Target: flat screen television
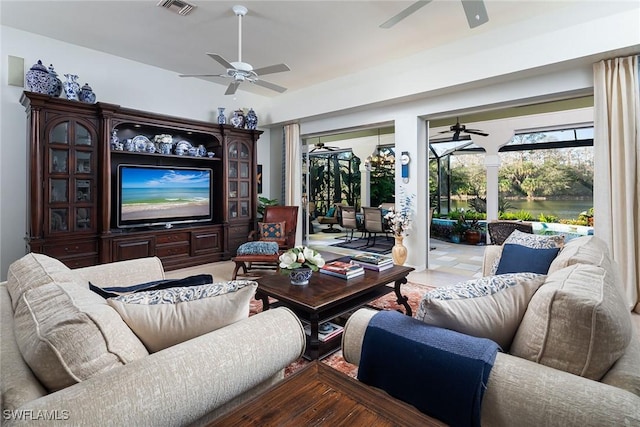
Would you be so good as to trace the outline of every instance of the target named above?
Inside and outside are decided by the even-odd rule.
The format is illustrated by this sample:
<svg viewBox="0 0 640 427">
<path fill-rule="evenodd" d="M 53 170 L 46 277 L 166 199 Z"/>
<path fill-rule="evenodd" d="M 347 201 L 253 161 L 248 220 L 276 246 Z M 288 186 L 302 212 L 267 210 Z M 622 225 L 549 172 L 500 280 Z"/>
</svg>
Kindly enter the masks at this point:
<svg viewBox="0 0 640 427">
<path fill-rule="evenodd" d="M 179 167 L 172 167 L 149 165 L 135 165 L 119 164 L 117 170 L 116 227 L 121 228 L 160 225 L 169 226 L 176 223 L 212 221 L 212 170 L 207 168 Z"/>
</svg>

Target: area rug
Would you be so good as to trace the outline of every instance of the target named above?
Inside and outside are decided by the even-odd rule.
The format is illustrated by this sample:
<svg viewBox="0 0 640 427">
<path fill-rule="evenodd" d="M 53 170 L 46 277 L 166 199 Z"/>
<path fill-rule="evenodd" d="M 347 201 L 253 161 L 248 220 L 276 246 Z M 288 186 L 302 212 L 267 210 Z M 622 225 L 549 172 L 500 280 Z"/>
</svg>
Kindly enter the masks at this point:
<svg viewBox="0 0 640 427">
<path fill-rule="evenodd" d="M 414 315 L 417 311 L 420 301 L 425 293 L 434 288 L 433 286 L 409 282 L 401 286 L 401 293 L 408 298 L 408 303 L 411 308 Z M 341 349 L 331 355 L 321 360 L 321 362 L 354 378 L 357 376 L 357 366 L 349 363 L 344 360 Z M 397 304 L 395 294 L 393 291 L 367 304 L 368 307 L 380 310 L 399 310 L 404 312 L 404 306 Z M 308 364 L 308 360 L 301 358 L 285 368 L 285 376 L 295 372 Z M 262 300 L 252 300 L 250 304 L 250 316 L 262 311 Z M 271 298 L 270 303 L 278 301 Z M 391 283 L 389 287 L 394 288 Z"/>
<path fill-rule="evenodd" d="M 355 240 L 341 242 L 330 245 L 332 246 L 355 250 L 380 254 L 387 254 L 391 253 L 392 248 L 395 243 L 394 239 L 386 237 L 380 236 L 375 239 L 375 244 L 373 244 L 373 238 L 369 240 L 365 238 L 361 239 L 353 239 Z M 367 247 L 367 243 L 372 244 Z"/>
</svg>

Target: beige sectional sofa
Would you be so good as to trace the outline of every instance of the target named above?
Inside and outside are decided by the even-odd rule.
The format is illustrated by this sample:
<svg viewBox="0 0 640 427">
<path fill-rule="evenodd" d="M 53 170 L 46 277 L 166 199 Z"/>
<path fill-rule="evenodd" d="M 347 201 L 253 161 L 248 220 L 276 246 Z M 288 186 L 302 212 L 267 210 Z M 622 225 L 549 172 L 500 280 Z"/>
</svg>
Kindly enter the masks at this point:
<svg viewBox="0 0 640 427">
<path fill-rule="evenodd" d="M 217 417 L 283 379 L 284 368 L 304 353 L 305 335 L 299 320 L 292 312 L 284 308 L 273 309 L 238 321 L 213 331 L 150 354 L 108 303 L 89 290 L 88 281 L 105 286 L 124 286 L 164 279 L 164 272 L 159 258 L 148 258 L 70 270 L 57 261 L 44 256 L 30 254 L 10 267 L 7 282 L 0 283 L 1 370 L 2 426 L 42 425 L 44 419 L 55 425 L 90 426 L 168 426 L 201 425 Z M 52 333 L 39 325 L 52 319 L 57 322 Z M 72 338 L 79 328 L 87 328 L 86 338 Z M 57 320 L 70 306 L 75 312 L 66 319 Z M 40 302 L 48 298 L 50 303 L 37 306 L 38 297 Z M 76 354 L 60 356 L 62 350 Z M 61 361 L 64 357 L 76 359 L 72 362 Z M 103 353 L 96 355 L 82 355 L 94 351 Z"/>
<path fill-rule="evenodd" d="M 483 426 L 640 426 L 640 341 L 631 321 L 628 309 L 619 292 L 620 280 L 616 265 L 610 260 L 605 243 L 592 235 L 572 240 L 565 245 L 552 263 L 544 282 L 535 292 L 529 301 L 508 351 L 498 353 L 489 378 L 481 409 L 481 422 Z M 357 365 L 360 361 L 363 337 L 370 320 L 376 311 L 361 308 L 348 320 L 343 337 L 343 352 L 346 360 Z M 488 274 L 502 250 L 502 246 L 487 246 L 486 251 L 484 273 Z"/>
</svg>

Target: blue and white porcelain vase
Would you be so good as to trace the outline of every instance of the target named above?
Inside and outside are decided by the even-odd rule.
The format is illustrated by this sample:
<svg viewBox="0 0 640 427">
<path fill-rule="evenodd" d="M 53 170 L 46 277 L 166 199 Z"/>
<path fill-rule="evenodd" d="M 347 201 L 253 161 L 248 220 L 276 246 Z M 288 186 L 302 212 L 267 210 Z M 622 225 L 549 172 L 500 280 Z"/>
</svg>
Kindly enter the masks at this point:
<svg viewBox="0 0 640 427">
<path fill-rule="evenodd" d="M 290 283 L 293 285 L 305 285 L 309 284 L 309 281 L 312 275 L 313 271 L 311 268 L 305 267 L 294 269 L 290 271 Z"/>
<path fill-rule="evenodd" d="M 73 100 L 78 101 L 79 97 L 78 95 L 80 90 L 80 86 L 77 82 L 78 75 L 69 74 L 65 74 L 66 80 L 63 85 L 64 90 L 66 96 L 68 100 Z"/>
<path fill-rule="evenodd" d="M 51 76 L 47 68 L 43 65 L 41 60 L 38 60 L 38 62 L 32 66 L 25 76 L 26 84 L 28 91 L 44 94 L 50 94 L 52 87 L 55 82 Z"/>
<path fill-rule="evenodd" d="M 230 119 L 232 125 L 236 128 L 244 128 L 245 120 L 244 113 L 241 109 L 234 111 L 233 117 Z"/>
<path fill-rule="evenodd" d="M 89 83 L 85 83 L 85 84 L 80 90 L 78 95 L 81 102 L 89 103 L 92 104 L 96 102 L 96 96 L 92 89 L 88 84 Z"/>
<path fill-rule="evenodd" d="M 225 109 L 225 107 L 218 107 L 218 110 L 217 123 L 223 125 L 227 123 L 226 117 L 224 113 Z"/>
<path fill-rule="evenodd" d="M 258 120 L 257 116 L 254 110 L 251 108 L 248 112 L 246 117 L 245 120 L 247 129 L 251 129 L 254 130 L 257 128 Z"/>
<path fill-rule="evenodd" d="M 53 65 L 51 63 L 48 68 L 48 72 L 51 78 L 51 85 L 49 95 L 53 97 L 59 97 L 62 92 L 62 83 L 58 76 L 57 72 L 54 69 Z"/>
</svg>

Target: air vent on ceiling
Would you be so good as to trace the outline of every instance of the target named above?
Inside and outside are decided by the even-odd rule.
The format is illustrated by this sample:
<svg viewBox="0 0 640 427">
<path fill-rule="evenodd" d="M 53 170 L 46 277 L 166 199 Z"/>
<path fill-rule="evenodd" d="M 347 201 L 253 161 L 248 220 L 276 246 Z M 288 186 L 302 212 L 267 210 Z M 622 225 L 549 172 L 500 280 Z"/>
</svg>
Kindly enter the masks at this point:
<svg viewBox="0 0 640 427">
<path fill-rule="evenodd" d="M 185 16 L 189 14 L 196 6 L 185 1 L 181 0 L 162 0 L 156 5 L 174 11 L 180 15 Z"/>
</svg>

